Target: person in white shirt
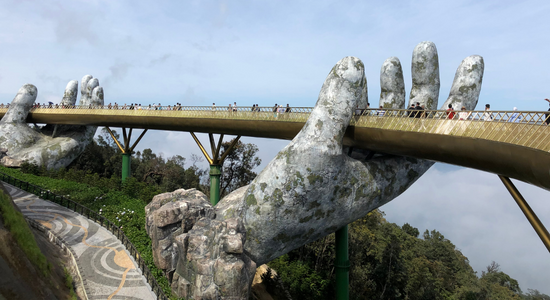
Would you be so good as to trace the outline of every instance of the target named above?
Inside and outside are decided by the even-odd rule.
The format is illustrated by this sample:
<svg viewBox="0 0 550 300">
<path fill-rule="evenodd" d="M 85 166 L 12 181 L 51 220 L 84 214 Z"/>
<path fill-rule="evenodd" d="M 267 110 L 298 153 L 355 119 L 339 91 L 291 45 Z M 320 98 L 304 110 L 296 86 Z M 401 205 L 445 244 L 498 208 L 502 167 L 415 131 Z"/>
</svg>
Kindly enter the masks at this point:
<svg viewBox="0 0 550 300">
<path fill-rule="evenodd" d="M 508 120 L 508 122 L 520 122 L 521 118 L 521 117 L 517 111 L 517 107 L 514 107 L 513 109 L 514 113 L 512 114 Z"/>
<path fill-rule="evenodd" d="M 486 121 L 493 121 L 493 117 L 490 109 L 490 104 L 486 104 L 485 107 L 485 112 L 482 117 L 483 120 Z"/>
<path fill-rule="evenodd" d="M 462 110 L 458 113 L 459 119 L 460 120 L 467 120 L 470 114 L 470 112 L 467 112 L 465 107 L 464 106 L 460 109 Z"/>
</svg>

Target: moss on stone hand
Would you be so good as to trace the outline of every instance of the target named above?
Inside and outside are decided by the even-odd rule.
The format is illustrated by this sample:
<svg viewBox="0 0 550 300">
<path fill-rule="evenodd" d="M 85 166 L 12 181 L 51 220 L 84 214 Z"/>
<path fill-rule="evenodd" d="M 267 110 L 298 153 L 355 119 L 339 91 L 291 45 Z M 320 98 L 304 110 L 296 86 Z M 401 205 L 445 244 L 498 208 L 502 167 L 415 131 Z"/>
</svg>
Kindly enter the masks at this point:
<svg viewBox="0 0 550 300">
<path fill-rule="evenodd" d="M 249 194 L 246 198 L 246 202 L 248 206 L 257 205 L 257 201 L 254 195 L 253 194 Z"/>
<path fill-rule="evenodd" d="M 323 177 L 319 175 L 315 174 L 311 174 L 307 176 L 308 180 L 310 185 L 314 185 L 318 182 L 323 183 Z"/>
</svg>

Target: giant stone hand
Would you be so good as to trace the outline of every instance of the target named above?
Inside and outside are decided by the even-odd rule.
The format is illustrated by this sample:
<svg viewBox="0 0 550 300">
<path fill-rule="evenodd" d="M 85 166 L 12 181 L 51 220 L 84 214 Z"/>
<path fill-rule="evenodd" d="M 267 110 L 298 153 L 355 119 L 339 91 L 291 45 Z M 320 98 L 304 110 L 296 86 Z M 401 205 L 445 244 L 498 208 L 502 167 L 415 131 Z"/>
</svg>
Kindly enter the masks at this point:
<svg viewBox="0 0 550 300">
<path fill-rule="evenodd" d="M 39 129 L 29 127 L 26 122 L 27 116 L 37 97 L 37 88 L 33 85 L 26 83 L 18 92 L 0 123 L 0 147 L 7 151 L 7 155 L 2 158 L 1 163 L 6 166 L 19 167 L 24 160 L 51 169 L 57 169 L 68 165 L 81 154 L 87 145 L 91 142 L 98 126 L 47 125 Z M 99 86 L 99 80 L 87 74 L 82 79 L 80 105 L 102 106 L 104 102 L 103 97 L 103 88 Z M 77 100 L 78 82 L 74 80 L 67 84 L 61 104 L 63 106 L 74 106 Z"/>
<path fill-rule="evenodd" d="M 390 201 L 402 193 L 432 166 L 434 162 L 412 158 L 380 155 L 365 161 L 363 151 L 350 151 L 341 145 L 356 106 L 366 107 L 366 82 L 363 63 L 355 57 L 346 57 L 339 61 L 330 72 L 321 89 L 317 103 L 308 120 L 300 132 L 250 184 L 235 191 L 223 199 L 213 208 L 215 215 L 208 209 L 201 208 L 205 217 L 199 219 L 189 231 L 185 230 L 174 238 L 178 250 L 173 252 L 177 260 L 172 288 L 180 296 L 192 296 L 202 299 L 216 299 L 221 296 L 228 299 L 246 298 L 256 265 L 262 264 L 305 244 L 331 233 Z M 439 93 L 439 71 L 437 50 L 432 42 L 422 42 L 414 49 L 412 64 L 413 83 L 409 102 L 419 102 L 428 109 L 436 109 Z M 480 91 L 484 66 L 481 56 L 470 56 L 464 60 L 458 68 L 449 97 L 443 105 L 464 106 L 469 110 L 475 109 Z M 405 108 L 405 91 L 402 68 L 398 59 L 392 56 L 382 65 L 380 106 L 387 108 Z M 151 231 L 149 213 L 158 208 L 163 200 L 153 200 L 148 213 L 148 230 Z M 151 218 L 160 218 L 167 210 L 151 215 Z"/>
<path fill-rule="evenodd" d="M 329 74 L 322 88 L 315 108 L 301 131 L 254 180 L 249 186 L 241 188 L 221 201 L 216 209 L 218 219 L 241 218 L 247 230 L 244 251 L 257 263 L 262 264 L 307 243 L 333 232 L 339 228 L 360 218 L 401 194 L 432 166 L 433 162 L 411 158 L 383 156 L 366 161 L 359 160 L 347 155 L 342 146 L 343 137 L 357 103 L 366 100 L 363 93 L 366 86 L 363 64 L 358 58 L 346 57 L 336 64 Z M 429 109 L 436 109 L 439 90 L 439 72 L 437 50 L 432 42 L 422 42 L 413 51 L 411 103 L 419 102 Z M 458 68 L 449 98 L 443 105 L 463 106 L 472 111 L 477 103 L 481 86 L 484 64 L 481 56 L 470 56 L 464 60 Z M 381 73 L 381 85 L 383 90 L 380 101 L 381 107 L 404 108 L 405 100 L 403 78 L 398 58 L 390 58 L 384 63 Z M 388 95 L 396 95 L 389 100 Z"/>
</svg>

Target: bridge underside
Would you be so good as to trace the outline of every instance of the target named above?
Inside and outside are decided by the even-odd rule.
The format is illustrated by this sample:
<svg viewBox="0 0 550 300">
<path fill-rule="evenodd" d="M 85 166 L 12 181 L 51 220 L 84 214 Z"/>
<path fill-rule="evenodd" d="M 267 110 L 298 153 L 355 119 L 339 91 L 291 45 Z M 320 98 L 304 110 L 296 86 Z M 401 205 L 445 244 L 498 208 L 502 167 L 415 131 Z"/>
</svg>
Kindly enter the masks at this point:
<svg viewBox="0 0 550 300">
<path fill-rule="evenodd" d="M 346 133 L 346 144 L 383 153 L 413 157 L 447 163 L 480 170 L 520 180 L 550 191 L 550 155 L 544 151 L 512 144 L 474 138 L 413 132 L 408 132 L 367 128 L 351 127 Z"/>
<path fill-rule="evenodd" d="M 407 156 L 452 164 L 489 172 L 523 181 L 550 191 L 550 155 L 544 151 L 509 143 L 499 142 L 483 139 L 459 136 L 353 126 L 349 126 L 344 139 L 344 145 L 390 154 Z M 234 135 L 291 140 L 300 131 L 304 124 L 304 120 L 277 120 L 277 121 L 191 117 L 142 116 L 130 115 L 113 116 L 94 114 L 62 113 L 35 114 L 31 112 L 27 120 L 30 123 L 88 125 L 165 130 L 174 131 L 186 131 Z"/>
</svg>

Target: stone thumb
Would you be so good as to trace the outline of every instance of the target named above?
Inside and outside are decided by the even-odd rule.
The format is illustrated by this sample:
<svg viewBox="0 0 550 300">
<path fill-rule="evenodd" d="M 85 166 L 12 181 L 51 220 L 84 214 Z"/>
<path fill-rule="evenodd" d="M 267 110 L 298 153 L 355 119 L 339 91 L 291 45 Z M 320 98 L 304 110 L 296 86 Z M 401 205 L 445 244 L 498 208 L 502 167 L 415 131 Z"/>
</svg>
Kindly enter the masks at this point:
<svg viewBox="0 0 550 300">
<path fill-rule="evenodd" d="M 292 143 L 296 146 L 309 148 L 312 144 L 325 149 L 319 149 L 328 154 L 338 155 L 342 153 L 342 142 L 346 129 L 348 126 L 357 103 L 362 99 L 366 84 L 366 78 L 364 72 L 364 66 L 360 59 L 353 57 L 345 57 L 338 62 L 332 69 L 326 79 L 320 92 L 318 100 L 308 120 L 300 132 L 294 139 Z"/>
<path fill-rule="evenodd" d="M 11 103 L 6 114 L 4 116 L 1 121 L 3 123 L 26 123 L 26 119 L 29 112 L 37 97 L 37 89 L 34 85 L 30 84 L 26 84 L 20 88 L 17 94 Z"/>
</svg>

